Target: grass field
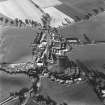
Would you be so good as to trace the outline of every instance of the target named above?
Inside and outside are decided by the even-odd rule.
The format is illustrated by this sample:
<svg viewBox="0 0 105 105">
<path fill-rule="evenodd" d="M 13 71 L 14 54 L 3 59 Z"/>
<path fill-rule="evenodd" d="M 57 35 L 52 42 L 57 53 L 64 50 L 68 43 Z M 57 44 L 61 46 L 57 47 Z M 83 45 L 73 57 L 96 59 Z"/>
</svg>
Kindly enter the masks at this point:
<svg viewBox="0 0 105 105">
<path fill-rule="evenodd" d="M 52 82 L 45 78 L 43 78 L 41 82 L 42 82 L 42 90 L 41 94 L 44 94 L 46 97 L 46 95 L 50 95 L 51 98 L 55 100 L 59 103 L 63 101 L 63 100 L 67 102 L 68 102 L 69 105 L 103 105 L 99 100 L 95 94 L 92 89 L 88 84 L 89 83 L 86 83 L 82 84 L 82 83 L 79 85 L 73 85 L 70 87 L 63 86 L 63 85 L 61 86 L 56 83 Z M 31 85 L 29 81 L 29 79 L 22 75 L 18 75 L 10 76 L 4 73 L 0 73 L 0 84 L 1 92 L 0 101 L 4 99 L 9 96 L 9 91 L 14 91 L 18 90 L 17 91 L 23 87 L 30 87 Z M 13 102 L 9 104 L 6 105 L 14 105 L 15 100 L 14 102 Z M 32 105 L 35 105 L 33 104 L 32 103 L 31 101 L 31 104 Z"/>
<path fill-rule="evenodd" d="M 60 86 L 55 83 L 53 83 L 45 78 L 43 78 L 42 83 L 43 91 L 42 89 L 42 94 L 46 95 L 47 94 L 57 101 L 60 102 L 63 100 L 67 101 L 70 105 L 103 105 L 99 100 L 88 83 L 86 83 L 78 85 L 73 85 L 72 87 L 68 87 Z M 10 63 L 14 63 L 27 61 L 31 55 L 31 51 L 30 44 L 32 42 L 33 38 L 37 31 L 30 28 L 25 29 L 21 28 L 6 27 L 2 27 L 2 31 L 0 34 L 4 35 L 6 42 L 4 45 L 7 49 L 2 54 L 6 56 L 2 60 Z M 95 16 L 88 21 L 85 21 L 77 23 L 72 24 L 72 25 L 60 30 L 61 34 L 65 37 L 76 37 L 80 38 L 80 40 L 84 41 L 83 33 L 86 33 L 89 38 L 93 40 L 105 40 L 105 13 L 100 13 L 99 15 L 95 17 Z M 74 48 L 72 52 L 68 55 L 70 59 L 74 59 L 74 60 L 78 59 L 82 61 L 88 63 L 86 64 L 91 65 L 95 68 L 105 73 L 105 69 L 102 68 L 105 63 L 105 44 L 99 44 L 101 45 L 83 46 L 78 47 L 74 46 L 73 48 Z M 103 0 L 59 0 L 65 4 L 63 4 L 58 6 L 54 6 L 58 9 L 62 11 L 74 19 L 76 14 L 82 18 L 83 18 L 83 16 L 89 12 L 90 13 L 95 14 L 91 11 L 93 8 L 97 8 L 101 7 L 105 8 Z M 0 101 L 2 100 L 9 95 L 9 92 L 12 91 L 18 90 L 23 87 L 30 87 L 31 84 L 28 78 L 22 75 L 15 76 L 10 76 L 4 73 L 0 72 Z M 13 103 L 10 103 L 10 105 L 14 105 L 14 101 Z"/>
<path fill-rule="evenodd" d="M 58 6 L 55 6 L 56 8 L 62 11 L 67 15 L 71 17 L 76 20 L 76 17 L 74 16 L 77 16 L 81 18 L 82 20 L 83 18 L 87 13 L 92 13 L 90 14 L 95 15 L 95 13 L 91 10 L 94 9 L 98 9 L 99 13 L 100 12 L 99 8 L 101 7 L 105 9 L 105 4 L 104 0 L 87 0 L 89 1 L 85 0 L 59 0 L 64 3 L 63 4 Z"/>
</svg>

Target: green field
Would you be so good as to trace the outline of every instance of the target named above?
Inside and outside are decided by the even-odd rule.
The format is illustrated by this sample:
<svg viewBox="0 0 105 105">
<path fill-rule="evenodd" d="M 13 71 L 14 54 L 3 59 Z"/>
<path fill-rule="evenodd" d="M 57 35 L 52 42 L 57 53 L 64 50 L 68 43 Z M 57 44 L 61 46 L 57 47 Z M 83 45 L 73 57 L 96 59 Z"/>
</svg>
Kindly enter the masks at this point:
<svg viewBox="0 0 105 105">
<path fill-rule="evenodd" d="M 105 9 L 105 4 L 104 0 L 61 0 L 59 1 L 63 2 L 63 4 L 58 6 L 55 6 L 56 8 L 62 11 L 67 15 L 71 17 L 76 20 L 76 17 L 74 16 L 77 16 L 81 18 L 82 20 L 86 14 L 91 13 L 92 15 L 96 15 L 95 14 L 93 11 L 93 9 L 97 9 L 99 13 L 100 11 L 101 13 L 100 7 Z"/>
<path fill-rule="evenodd" d="M 45 78 L 43 78 L 42 81 L 42 90 L 41 94 L 48 95 L 53 99 L 57 101 L 59 103 L 63 101 L 63 100 L 68 102 L 69 104 L 70 105 L 86 105 L 84 104 L 89 105 L 103 105 L 99 100 L 88 83 L 84 83 L 84 84 L 81 83 L 80 85 L 76 85 L 76 84 L 69 87 L 63 86 L 63 85 L 61 86 L 56 83 L 52 82 Z M 17 91 L 23 87 L 29 87 L 31 86 L 31 82 L 30 84 L 29 79 L 22 75 L 18 75 L 10 76 L 4 73 L 0 73 L 0 84 L 1 92 L 0 101 L 5 99 L 9 95 L 9 91 L 14 91 L 18 90 Z M 6 105 L 14 105 L 14 103 L 17 104 L 14 102 L 18 101 L 17 100 L 13 102 Z M 30 101 L 31 105 L 33 105 L 35 104 L 31 104 L 33 103 L 31 102 Z M 28 105 L 30 105 L 29 103 Z"/>
</svg>

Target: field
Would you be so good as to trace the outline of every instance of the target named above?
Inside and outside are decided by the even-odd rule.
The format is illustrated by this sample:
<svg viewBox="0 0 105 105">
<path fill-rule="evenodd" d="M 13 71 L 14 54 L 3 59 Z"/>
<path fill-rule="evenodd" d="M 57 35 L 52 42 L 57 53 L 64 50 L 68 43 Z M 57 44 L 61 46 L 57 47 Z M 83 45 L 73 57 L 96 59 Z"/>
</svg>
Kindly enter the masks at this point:
<svg viewBox="0 0 105 105">
<path fill-rule="evenodd" d="M 64 100 L 70 104 L 68 105 L 103 105 L 99 100 L 95 94 L 92 90 L 92 88 L 87 84 L 89 83 L 86 83 L 78 85 L 74 85 L 70 87 L 62 86 L 61 86 L 56 83 L 54 83 L 45 78 L 43 78 L 42 81 L 42 85 L 43 89 L 42 90 L 42 95 L 43 93 L 46 97 L 46 95 L 50 95 L 53 99 L 60 103 L 60 101 L 61 103 L 63 99 Z M 29 79 L 22 75 L 17 75 L 19 76 L 13 75 L 15 76 L 10 76 L 4 73 L 0 74 L 0 81 L 1 93 L 0 100 L 2 100 L 9 96 L 9 91 L 14 91 L 18 90 L 17 91 L 23 87 L 29 87 L 31 86 L 31 82 L 30 84 Z M 13 103 L 17 101 L 15 101 L 9 104 L 7 105 L 14 105 Z M 33 105 L 32 103 L 31 101 L 31 105 Z"/>
<path fill-rule="evenodd" d="M 83 18 L 86 14 L 91 13 L 92 15 L 96 15 L 95 14 L 92 9 L 98 9 L 99 12 L 101 12 L 99 8 L 101 7 L 105 9 L 105 5 L 104 0 L 87 0 L 89 1 L 85 0 L 67 0 L 63 1 L 65 0 L 61 0 L 59 1 L 63 2 L 63 4 L 58 6 L 55 6 L 56 8 L 64 13 L 69 16 L 76 20 L 76 17 L 74 16 L 77 16 L 82 19 L 83 19 Z"/>
</svg>

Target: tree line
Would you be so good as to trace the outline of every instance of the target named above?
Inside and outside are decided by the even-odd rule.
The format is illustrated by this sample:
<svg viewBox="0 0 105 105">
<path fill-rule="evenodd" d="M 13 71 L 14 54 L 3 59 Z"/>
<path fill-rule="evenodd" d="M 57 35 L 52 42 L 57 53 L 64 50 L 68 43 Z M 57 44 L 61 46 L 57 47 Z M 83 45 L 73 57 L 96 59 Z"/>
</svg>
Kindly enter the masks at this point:
<svg viewBox="0 0 105 105">
<path fill-rule="evenodd" d="M 88 20 L 94 15 L 96 15 L 100 13 L 100 12 L 104 12 L 105 10 L 103 7 L 98 7 L 100 8 L 96 8 L 92 9 L 92 10 L 91 14 L 90 12 L 85 14 L 82 19 L 80 16 L 73 16 L 76 18 L 74 19 L 76 23 L 77 22 L 84 20 Z M 67 19 L 64 20 L 69 24 L 71 24 L 71 22 Z"/>
<path fill-rule="evenodd" d="M 41 24 L 35 21 L 30 19 L 26 19 L 22 20 L 18 18 L 17 18 L 13 20 L 5 17 L 0 17 L 0 24 L 1 24 L 5 25 L 10 26 L 8 25 L 17 27 L 22 28 L 20 27 L 25 27 L 29 26 L 34 28 L 38 26 L 42 27 L 41 26 Z"/>
</svg>

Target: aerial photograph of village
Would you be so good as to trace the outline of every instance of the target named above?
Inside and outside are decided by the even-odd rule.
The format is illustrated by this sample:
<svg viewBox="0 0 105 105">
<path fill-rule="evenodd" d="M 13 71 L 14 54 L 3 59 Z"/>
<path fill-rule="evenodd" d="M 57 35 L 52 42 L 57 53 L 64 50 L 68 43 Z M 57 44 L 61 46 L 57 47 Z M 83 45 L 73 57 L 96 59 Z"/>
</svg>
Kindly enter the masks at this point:
<svg viewBox="0 0 105 105">
<path fill-rule="evenodd" d="M 105 0 L 0 0 L 0 105 L 105 105 Z"/>
</svg>

